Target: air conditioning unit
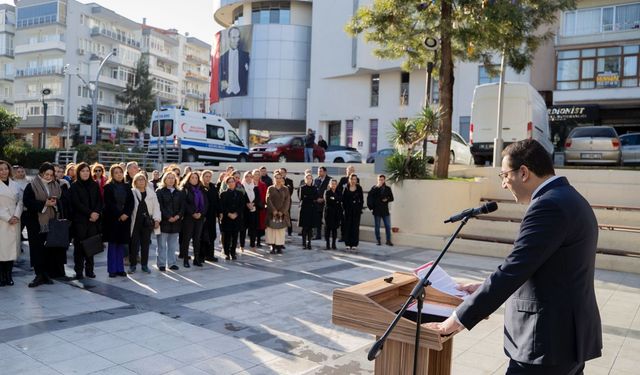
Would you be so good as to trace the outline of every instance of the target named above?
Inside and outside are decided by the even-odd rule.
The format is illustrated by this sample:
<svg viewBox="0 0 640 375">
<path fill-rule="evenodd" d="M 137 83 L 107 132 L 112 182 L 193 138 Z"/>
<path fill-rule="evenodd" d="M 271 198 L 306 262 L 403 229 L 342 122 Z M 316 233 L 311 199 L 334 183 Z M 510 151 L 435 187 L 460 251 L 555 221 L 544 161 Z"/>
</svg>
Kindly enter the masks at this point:
<svg viewBox="0 0 640 375">
<path fill-rule="evenodd" d="M 83 55 L 85 54 L 85 50 L 81 48 L 77 50 L 78 55 Z"/>
</svg>

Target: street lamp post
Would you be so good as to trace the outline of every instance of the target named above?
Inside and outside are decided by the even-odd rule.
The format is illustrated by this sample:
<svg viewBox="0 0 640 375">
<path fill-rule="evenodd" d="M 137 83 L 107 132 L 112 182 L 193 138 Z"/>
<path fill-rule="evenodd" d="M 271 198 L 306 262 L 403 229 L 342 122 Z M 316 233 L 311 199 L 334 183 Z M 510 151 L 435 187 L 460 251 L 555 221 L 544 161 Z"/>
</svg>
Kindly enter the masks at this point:
<svg viewBox="0 0 640 375">
<path fill-rule="evenodd" d="M 66 119 L 66 136 L 65 147 L 67 151 L 70 149 L 70 107 L 71 85 L 71 80 L 70 65 L 66 64 L 63 70 L 64 74 L 68 76 L 68 81 L 66 105 L 65 115 Z"/>
<path fill-rule="evenodd" d="M 48 103 L 45 102 L 45 96 L 49 95 L 51 93 L 51 89 L 45 88 L 41 91 L 42 96 L 43 112 L 43 120 L 42 141 L 42 148 L 46 150 L 47 126 L 47 117 Z"/>
<path fill-rule="evenodd" d="M 109 58 L 117 54 L 117 50 L 113 49 L 109 54 L 103 58 L 98 68 L 95 81 L 93 82 L 92 95 L 92 143 L 93 145 L 97 144 L 97 136 L 98 132 L 97 123 L 97 106 L 98 86 L 100 73 L 104 65 Z"/>
<path fill-rule="evenodd" d="M 501 156 L 503 149 L 502 128 L 503 112 L 504 92 L 505 70 L 505 52 L 503 51 L 501 63 L 501 69 L 498 93 L 497 123 L 496 137 L 494 140 L 493 167 L 500 167 L 501 163 Z"/>
</svg>

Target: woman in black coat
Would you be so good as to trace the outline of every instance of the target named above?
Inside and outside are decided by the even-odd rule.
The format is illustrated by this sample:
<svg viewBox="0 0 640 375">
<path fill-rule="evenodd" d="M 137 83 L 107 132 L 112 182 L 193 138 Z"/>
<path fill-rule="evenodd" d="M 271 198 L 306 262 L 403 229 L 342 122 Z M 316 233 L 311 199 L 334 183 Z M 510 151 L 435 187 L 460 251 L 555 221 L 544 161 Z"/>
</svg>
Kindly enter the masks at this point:
<svg viewBox="0 0 640 375">
<path fill-rule="evenodd" d="M 341 196 L 339 191 L 337 190 L 338 184 L 336 180 L 332 179 L 329 184 L 329 188 L 325 191 L 324 196 L 325 205 L 324 210 L 325 235 L 326 245 L 326 249 L 336 249 L 336 245 L 337 229 L 340 225 L 342 218 Z M 331 248 L 330 245 L 330 236 L 331 238 Z"/>
<path fill-rule="evenodd" d="M 182 183 L 182 190 L 185 195 L 185 210 L 184 219 L 182 225 L 180 254 L 184 260 L 183 264 L 185 268 L 190 268 L 188 257 L 189 243 L 192 242 L 194 255 L 193 260 L 193 265 L 201 267 L 205 258 L 201 252 L 201 238 L 208 207 L 208 200 L 200 179 L 198 172 L 194 171 L 188 173 Z"/>
<path fill-rule="evenodd" d="M 316 225 L 317 208 L 315 203 L 319 196 L 318 194 L 318 190 L 313 184 L 313 177 L 310 173 L 305 176 L 305 184 L 300 187 L 300 208 L 298 224 L 302 229 L 302 233 L 303 249 L 311 249 L 311 242 L 313 229 Z"/>
<path fill-rule="evenodd" d="M 92 179 L 90 167 L 87 163 L 81 163 L 76 166 L 76 180 L 71 186 L 70 191 L 72 206 L 72 221 L 74 237 L 74 268 L 77 279 L 83 279 L 83 269 L 86 276 L 90 278 L 95 278 L 94 267 L 94 257 L 86 255 L 82 242 L 91 237 L 101 233 L 101 228 L 100 221 L 103 209 L 102 198 L 101 200 L 98 184 Z"/>
<path fill-rule="evenodd" d="M 344 213 L 345 244 L 349 250 L 354 250 L 359 245 L 359 240 L 360 220 L 364 204 L 363 191 L 361 187 L 358 183 L 358 176 L 352 173 L 349 178 L 349 182 L 342 195 L 342 202 Z"/>
<path fill-rule="evenodd" d="M 259 220 L 258 215 L 258 208 L 261 204 L 260 199 L 260 193 L 258 188 L 254 183 L 252 171 L 246 171 L 243 177 L 243 186 L 246 198 L 246 202 L 243 215 L 244 217 L 243 225 L 240 231 L 240 246 L 241 250 L 244 249 L 247 232 L 249 237 L 250 247 L 252 251 L 256 251 L 256 244 L 258 236 L 258 224 Z"/>
<path fill-rule="evenodd" d="M 47 163 L 43 163 L 39 169 L 39 174 L 26 186 L 23 197 L 24 206 L 27 210 L 25 214 L 26 227 L 28 232 L 30 255 L 31 264 L 35 272 L 36 276 L 32 282 L 27 285 L 31 288 L 37 287 L 43 284 L 53 284 L 48 272 L 49 264 L 55 261 L 53 254 L 45 245 L 49 229 L 48 226 L 49 220 L 58 218 L 61 207 L 60 199 L 61 195 L 60 185 L 55 181 L 55 170 L 53 164 Z"/>
<path fill-rule="evenodd" d="M 120 165 L 116 164 L 111 166 L 109 173 L 110 178 L 104 187 L 104 207 L 102 225 L 103 223 L 103 241 L 108 242 L 107 264 L 108 268 L 109 277 L 121 276 L 126 277 L 123 259 L 125 255 L 126 246 L 130 243 L 130 236 L 131 218 L 134 207 L 134 199 L 132 191 L 124 181 L 124 170 Z"/>
<path fill-rule="evenodd" d="M 162 219 L 160 223 L 160 235 L 158 236 L 157 257 L 157 266 L 160 271 L 166 271 L 167 266 L 172 270 L 178 270 L 179 268 L 176 263 L 176 253 L 179 249 L 179 234 L 181 231 L 185 208 L 185 197 L 183 192 L 177 189 L 178 176 L 171 171 L 165 173 L 162 178 L 156 193 L 160 208 Z"/>
<path fill-rule="evenodd" d="M 202 179 L 204 190 L 208 200 L 208 207 L 201 240 L 201 251 L 204 256 L 204 260 L 214 262 L 219 261 L 215 255 L 215 242 L 217 235 L 217 229 L 216 227 L 218 215 L 220 211 L 219 202 L 219 195 L 218 190 L 212 182 L 213 172 L 209 170 L 202 171 Z"/>
<path fill-rule="evenodd" d="M 220 204 L 221 212 L 220 216 L 221 222 L 220 226 L 223 237 L 223 246 L 226 260 L 232 259 L 236 260 L 236 250 L 238 238 L 238 234 L 243 225 L 243 214 L 247 202 L 246 195 L 236 189 L 236 181 L 234 176 L 228 176 L 225 181 L 228 189 L 220 194 Z"/>
</svg>

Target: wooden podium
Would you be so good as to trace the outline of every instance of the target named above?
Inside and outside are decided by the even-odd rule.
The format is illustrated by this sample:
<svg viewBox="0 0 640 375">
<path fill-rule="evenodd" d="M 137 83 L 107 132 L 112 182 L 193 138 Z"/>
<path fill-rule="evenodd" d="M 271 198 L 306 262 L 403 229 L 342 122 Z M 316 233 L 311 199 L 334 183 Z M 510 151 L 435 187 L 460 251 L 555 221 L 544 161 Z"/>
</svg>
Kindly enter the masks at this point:
<svg viewBox="0 0 640 375">
<path fill-rule="evenodd" d="M 418 280 L 415 274 L 396 272 L 391 280 L 387 277 L 376 279 L 347 288 L 334 290 L 332 320 L 334 324 L 374 335 L 379 339 L 409 296 Z M 386 341 L 380 355 L 375 361 L 375 375 L 412 375 L 416 322 L 402 317 Z M 452 347 L 452 336 L 443 337 L 423 325 L 421 330 L 418 374 L 441 375 L 448 375 L 451 371 Z M 459 305 L 463 299 L 445 294 L 431 287 L 426 287 L 425 305 L 434 303 L 451 307 Z"/>
</svg>

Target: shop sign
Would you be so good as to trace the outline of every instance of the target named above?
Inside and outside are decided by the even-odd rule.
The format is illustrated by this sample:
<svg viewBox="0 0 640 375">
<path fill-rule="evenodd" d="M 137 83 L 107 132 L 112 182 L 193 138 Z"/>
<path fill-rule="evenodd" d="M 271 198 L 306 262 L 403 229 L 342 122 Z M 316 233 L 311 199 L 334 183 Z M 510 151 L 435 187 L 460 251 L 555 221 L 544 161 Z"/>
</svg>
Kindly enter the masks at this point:
<svg viewBox="0 0 640 375">
<path fill-rule="evenodd" d="M 553 106 L 548 108 L 549 122 L 556 122 L 568 120 L 576 120 L 580 122 L 594 122 L 597 118 L 598 106 L 594 105 L 566 105 L 562 106 Z"/>
<path fill-rule="evenodd" d="M 619 87 L 620 80 L 619 73 L 615 72 L 605 72 L 603 73 L 598 73 L 596 79 L 597 87 L 602 88 Z"/>
</svg>

